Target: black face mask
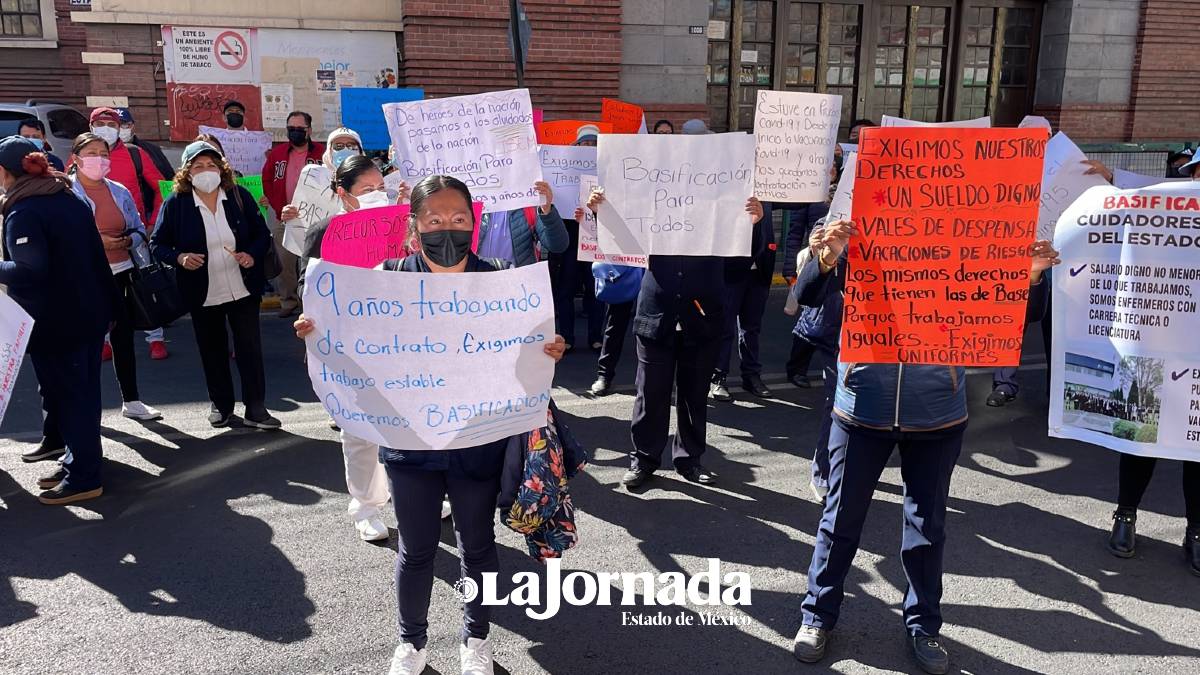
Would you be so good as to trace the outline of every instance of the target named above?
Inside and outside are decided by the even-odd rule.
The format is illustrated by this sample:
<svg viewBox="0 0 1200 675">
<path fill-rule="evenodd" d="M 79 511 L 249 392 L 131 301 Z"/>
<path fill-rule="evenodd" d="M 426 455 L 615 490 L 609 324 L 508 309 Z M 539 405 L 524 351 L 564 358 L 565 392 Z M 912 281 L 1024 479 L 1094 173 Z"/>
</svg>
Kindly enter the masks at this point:
<svg viewBox="0 0 1200 675">
<path fill-rule="evenodd" d="M 292 130 L 294 129 L 288 129 L 287 136 L 290 143 L 295 146 L 298 146 L 306 144 L 308 140 L 308 136 L 307 131 L 300 129 Z"/>
<path fill-rule="evenodd" d="M 420 234 L 420 238 L 423 252 L 429 262 L 445 268 L 453 267 L 463 260 L 469 251 L 473 235 L 472 231 L 456 230 L 440 230 Z"/>
<path fill-rule="evenodd" d="M 231 128 L 241 128 L 244 122 L 244 115 L 240 113 L 230 113 L 226 115 L 227 124 Z"/>
</svg>

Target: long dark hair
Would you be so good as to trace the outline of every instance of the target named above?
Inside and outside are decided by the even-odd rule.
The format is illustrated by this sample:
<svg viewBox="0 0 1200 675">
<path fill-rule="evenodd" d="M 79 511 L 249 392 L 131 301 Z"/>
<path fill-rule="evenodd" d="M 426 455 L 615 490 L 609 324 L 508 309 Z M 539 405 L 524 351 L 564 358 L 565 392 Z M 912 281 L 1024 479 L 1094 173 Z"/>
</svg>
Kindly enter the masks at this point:
<svg viewBox="0 0 1200 675">
<path fill-rule="evenodd" d="M 103 138 L 92 132 L 84 132 L 76 137 L 73 142 L 71 150 L 71 157 L 78 157 L 80 152 L 88 145 L 94 142 L 100 142 L 104 144 L 106 148 L 111 149 L 108 144 Z M 73 161 L 68 168 L 68 173 L 74 173 L 76 170 L 76 165 Z"/>
<path fill-rule="evenodd" d="M 362 175 L 372 170 L 379 171 L 378 166 L 368 157 L 360 154 L 349 157 L 340 164 L 334 173 L 331 187 L 335 191 L 340 187 L 348 193 Z"/>
</svg>

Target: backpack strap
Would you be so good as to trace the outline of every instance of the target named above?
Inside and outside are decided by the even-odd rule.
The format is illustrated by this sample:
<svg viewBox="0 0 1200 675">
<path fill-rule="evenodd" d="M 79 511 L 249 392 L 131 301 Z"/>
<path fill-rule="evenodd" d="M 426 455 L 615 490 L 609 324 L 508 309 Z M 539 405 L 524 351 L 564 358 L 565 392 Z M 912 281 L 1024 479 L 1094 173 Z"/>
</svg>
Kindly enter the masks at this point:
<svg viewBox="0 0 1200 675">
<path fill-rule="evenodd" d="M 524 207 L 524 214 L 528 227 L 530 231 L 535 262 L 541 260 L 540 242 L 537 235 L 536 228 L 538 220 L 536 207 Z"/>
</svg>

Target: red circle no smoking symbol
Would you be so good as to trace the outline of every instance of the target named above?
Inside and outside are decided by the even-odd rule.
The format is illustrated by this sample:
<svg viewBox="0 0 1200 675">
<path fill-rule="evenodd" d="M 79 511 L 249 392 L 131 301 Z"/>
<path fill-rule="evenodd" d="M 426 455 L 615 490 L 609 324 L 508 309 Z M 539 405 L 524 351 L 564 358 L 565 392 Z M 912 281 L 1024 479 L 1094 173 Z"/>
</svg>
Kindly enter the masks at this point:
<svg viewBox="0 0 1200 675">
<path fill-rule="evenodd" d="M 245 38 L 237 32 L 231 31 L 225 31 L 216 38 L 213 47 L 216 60 L 223 68 L 230 70 L 238 70 L 246 64 L 249 57 L 249 49 Z"/>
</svg>

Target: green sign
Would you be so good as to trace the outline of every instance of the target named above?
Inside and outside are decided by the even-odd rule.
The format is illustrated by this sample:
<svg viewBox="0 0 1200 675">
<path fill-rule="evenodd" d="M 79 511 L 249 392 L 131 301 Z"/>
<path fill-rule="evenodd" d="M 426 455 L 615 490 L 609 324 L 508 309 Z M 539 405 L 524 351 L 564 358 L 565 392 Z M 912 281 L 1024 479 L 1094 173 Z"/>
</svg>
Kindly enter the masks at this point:
<svg viewBox="0 0 1200 675">
<path fill-rule="evenodd" d="M 264 195 L 261 176 L 247 176 L 236 178 L 236 182 L 250 193 L 256 202 L 260 202 Z M 172 192 L 174 181 L 161 180 L 159 186 L 164 202 Z M 265 220 L 269 220 L 268 215 L 268 208 L 259 203 L 260 210 Z"/>
</svg>

